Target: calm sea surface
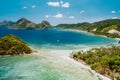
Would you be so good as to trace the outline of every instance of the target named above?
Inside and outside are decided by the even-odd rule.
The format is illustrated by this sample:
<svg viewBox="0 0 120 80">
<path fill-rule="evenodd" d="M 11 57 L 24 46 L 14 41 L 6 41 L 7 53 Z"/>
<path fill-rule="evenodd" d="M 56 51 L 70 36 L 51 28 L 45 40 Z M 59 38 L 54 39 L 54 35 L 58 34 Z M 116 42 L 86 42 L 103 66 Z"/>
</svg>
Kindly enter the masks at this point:
<svg viewBox="0 0 120 80">
<path fill-rule="evenodd" d="M 91 34 L 76 32 L 72 31 L 68 31 L 60 29 L 42 30 L 16 30 L 12 29 L 0 28 L 0 37 L 2 37 L 8 34 L 13 34 L 24 40 L 26 43 L 34 49 L 38 51 L 38 56 L 34 55 L 21 56 L 5 57 L 0 57 L 0 80 L 98 80 L 98 78 L 90 73 L 90 72 L 75 61 L 71 59 L 68 57 L 70 52 L 77 49 L 85 49 L 90 47 L 94 47 L 107 46 L 117 44 L 118 40 L 103 37 L 90 35 Z"/>
</svg>

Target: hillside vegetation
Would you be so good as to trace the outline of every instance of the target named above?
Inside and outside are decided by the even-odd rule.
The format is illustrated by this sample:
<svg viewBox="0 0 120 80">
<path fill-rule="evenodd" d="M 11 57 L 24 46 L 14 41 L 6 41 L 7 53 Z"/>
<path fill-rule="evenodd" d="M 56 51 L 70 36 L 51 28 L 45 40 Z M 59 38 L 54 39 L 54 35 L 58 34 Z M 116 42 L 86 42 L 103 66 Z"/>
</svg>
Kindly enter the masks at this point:
<svg viewBox="0 0 120 80">
<path fill-rule="evenodd" d="M 31 48 L 29 48 L 27 44 L 17 37 L 11 34 L 8 35 L 2 38 L 0 38 L 0 55 L 16 55 L 29 54 L 32 52 Z"/>
<path fill-rule="evenodd" d="M 77 52 L 73 54 L 73 58 L 76 60 L 81 61 L 81 60 L 87 64 L 90 65 L 91 68 L 99 73 L 109 77 L 112 79 L 120 80 L 120 47 L 112 46 L 114 47 L 106 48 L 94 48 L 88 51 L 84 52 L 83 51 Z"/>
<path fill-rule="evenodd" d="M 100 22 L 88 23 L 88 22 L 73 24 L 60 24 L 56 26 L 56 28 L 60 28 L 71 29 L 83 30 L 99 35 L 104 35 L 108 37 L 116 38 L 120 38 L 120 19 L 107 19 L 109 20 L 98 21 Z"/>
</svg>

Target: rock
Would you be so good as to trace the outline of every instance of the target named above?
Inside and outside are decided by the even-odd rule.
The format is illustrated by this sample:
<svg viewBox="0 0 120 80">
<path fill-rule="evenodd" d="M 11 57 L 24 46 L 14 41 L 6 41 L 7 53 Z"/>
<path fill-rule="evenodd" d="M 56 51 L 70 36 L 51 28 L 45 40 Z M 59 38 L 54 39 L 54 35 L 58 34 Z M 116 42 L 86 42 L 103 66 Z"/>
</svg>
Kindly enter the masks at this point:
<svg viewBox="0 0 120 80">
<path fill-rule="evenodd" d="M 11 34 L 8 35 L 2 38 L 0 38 L 0 55 L 17 55 L 28 54 L 32 53 L 32 51 L 30 47 L 23 41 L 17 37 Z"/>
</svg>

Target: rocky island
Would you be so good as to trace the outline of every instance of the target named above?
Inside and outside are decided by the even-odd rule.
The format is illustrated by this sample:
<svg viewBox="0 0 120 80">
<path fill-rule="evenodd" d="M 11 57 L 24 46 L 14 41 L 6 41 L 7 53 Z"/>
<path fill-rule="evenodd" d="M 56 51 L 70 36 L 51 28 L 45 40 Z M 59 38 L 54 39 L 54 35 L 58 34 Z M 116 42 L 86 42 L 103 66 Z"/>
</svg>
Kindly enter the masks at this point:
<svg viewBox="0 0 120 80">
<path fill-rule="evenodd" d="M 7 36 L 0 38 L 0 55 L 19 55 L 28 54 L 32 53 L 32 51 L 30 47 L 28 47 L 28 45 L 23 41 L 17 37 L 11 34 L 8 34 Z"/>
<path fill-rule="evenodd" d="M 22 18 L 18 20 L 16 21 L 18 22 L 6 21 L 7 20 L 0 22 L 0 27 L 6 27 L 14 29 L 48 29 L 52 26 L 51 25 L 48 21 L 43 20 L 41 23 L 37 24 L 25 18 Z"/>
</svg>

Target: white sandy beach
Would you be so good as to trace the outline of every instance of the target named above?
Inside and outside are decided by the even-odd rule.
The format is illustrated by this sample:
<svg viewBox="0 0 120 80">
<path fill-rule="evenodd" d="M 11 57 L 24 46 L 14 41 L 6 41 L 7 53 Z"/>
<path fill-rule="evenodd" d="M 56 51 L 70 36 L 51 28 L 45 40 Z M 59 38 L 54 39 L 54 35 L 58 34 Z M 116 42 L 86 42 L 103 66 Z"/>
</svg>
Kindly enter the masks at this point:
<svg viewBox="0 0 120 80">
<path fill-rule="evenodd" d="M 78 69 L 79 68 L 80 68 L 84 70 L 87 70 L 89 73 L 98 78 L 98 80 L 111 80 L 111 79 L 96 72 L 89 67 L 89 66 L 76 61 L 74 59 L 70 58 L 70 53 L 74 52 L 73 51 L 73 50 L 57 50 L 43 49 L 39 49 L 37 53 L 34 53 L 34 55 L 44 57 L 53 57 L 54 59 L 54 57 L 58 59 L 62 60 L 60 63 L 60 65 L 62 61 L 64 60 L 65 61 L 69 61 L 69 62 L 73 64 L 71 65 L 76 65 Z M 57 64 L 59 64 L 59 61 L 58 62 Z M 78 49 L 77 51 L 79 51 Z M 66 64 L 68 64 L 67 62 Z M 76 50 L 74 50 L 74 51 L 75 51 Z"/>
</svg>

